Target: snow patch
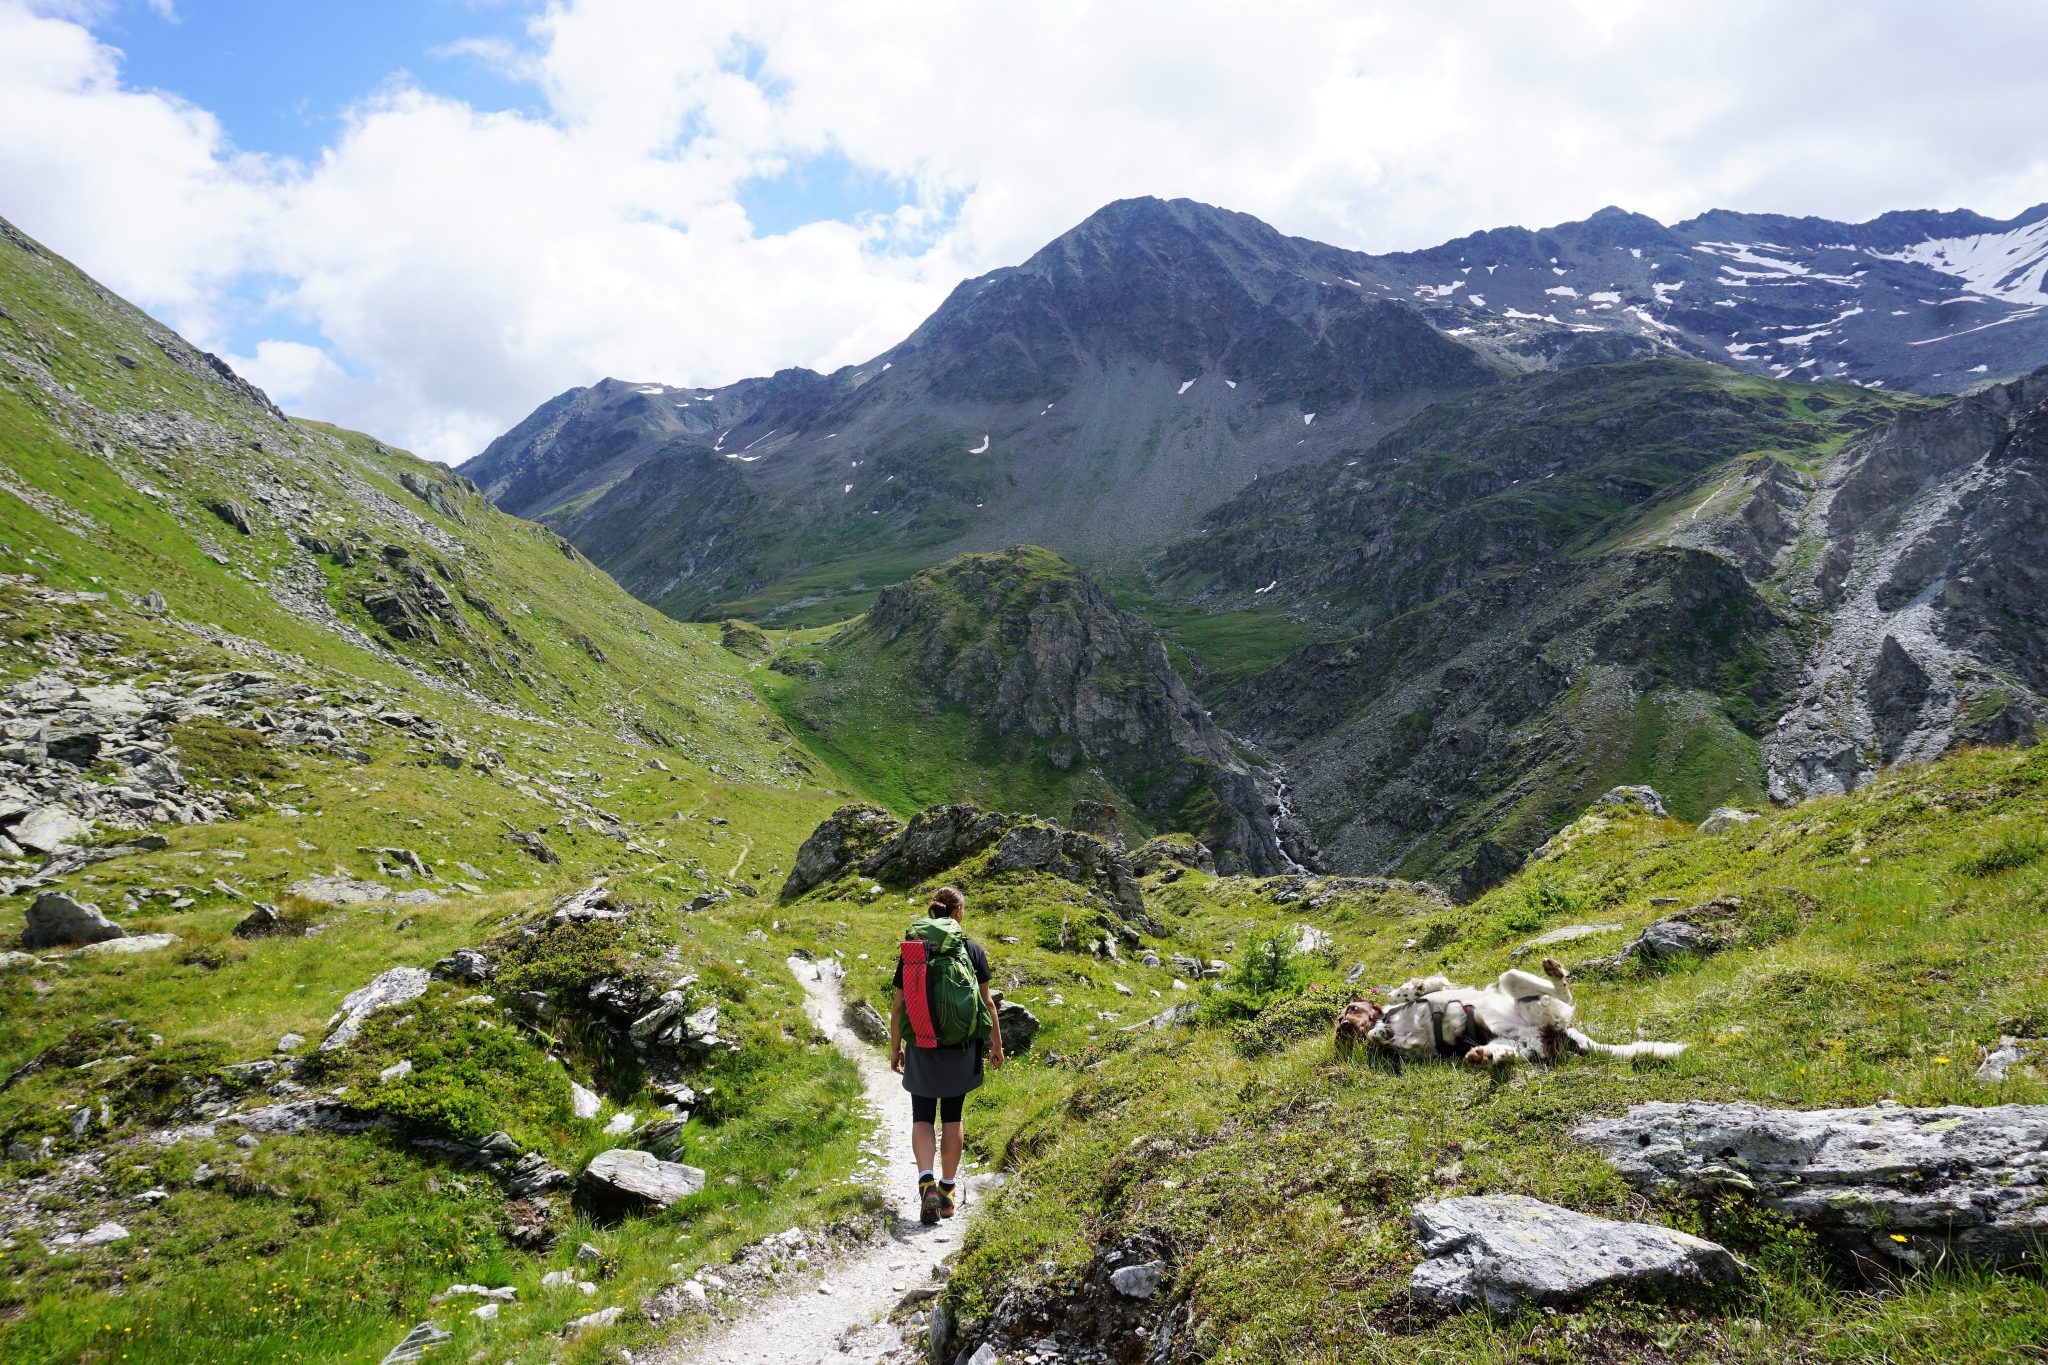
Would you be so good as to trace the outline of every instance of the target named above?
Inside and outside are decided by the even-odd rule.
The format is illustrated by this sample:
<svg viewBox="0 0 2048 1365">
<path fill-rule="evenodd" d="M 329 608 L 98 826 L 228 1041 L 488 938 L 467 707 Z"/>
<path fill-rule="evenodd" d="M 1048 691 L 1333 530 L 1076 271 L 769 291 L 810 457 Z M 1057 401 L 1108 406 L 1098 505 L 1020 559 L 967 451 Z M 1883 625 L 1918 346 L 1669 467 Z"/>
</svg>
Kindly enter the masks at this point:
<svg viewBox="0 0 2048 1365">
<path fill-rule="evenodd" d="M 1305 426 L 1311 426 L 1317 414 L 1312 412 L 1304 415 L 1303 420 Z"/>
<path fill-rule="evenodd" d="M 1548 288 L 1544 291 L 1546 295 L 1567 298 L 1580 298 L 1579 292 L 1573 287 L 1568 285 L 1561 285 Z"/>
<path fill-rule="evenodd" d="M 980 444 L 969 449 L 968 453 L 977 455 L 988 452 L 991 443 L 989 434 L 985 433 Z"/>
<path fill-rule="evenodd" d="M 1260 589 L 1255 590 L 1254 596 L 1264 595 L 1274 590 L 1277 586 L 1277 578 Z"/>
<path fill-rule="evenodd" d="M 1918 263 L 1961 279 L 1969 292 L 2023 305 L 2048 303 L 2048 217 L 2007 232 L 1920 242 L 1896 254 L 1869 252 L 1880 259 Z"/>
<path fill-rule="evenodd" d="M 1177 396 L 1183 395 L 1198 381 L 1195 379 L 1189 379 L 1180 383 L 1177 392 Z"/>
</svg>

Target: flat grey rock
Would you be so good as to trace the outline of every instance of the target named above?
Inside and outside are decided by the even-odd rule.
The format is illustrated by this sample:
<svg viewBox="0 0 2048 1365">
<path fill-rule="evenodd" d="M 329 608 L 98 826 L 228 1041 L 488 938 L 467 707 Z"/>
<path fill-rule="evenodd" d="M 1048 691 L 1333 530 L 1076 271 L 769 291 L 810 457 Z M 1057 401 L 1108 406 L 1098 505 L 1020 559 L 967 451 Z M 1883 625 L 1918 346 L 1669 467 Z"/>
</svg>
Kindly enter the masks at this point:
<svg viewBox="0 0 2048 1365">
<path fill-rule="evenodd" d="M 1801 1112 L 1740 1104 L 1695 1103 L 1634 1105 L 1623 1117 L 1588 1121 L 1575 1134 L 1601 1151 L 1628 1182 L 1649 1195 L 1721 1195 L 1736 1193 L 1805 1224 L 1852 1253 L 1921 1264 L 1955 1254 L 1996 1264 L 2017 1263 L 2048 1238 L 2048 1105 L 1916 1108 L 1894 1105 Z"/>
<path fill-rule="evenodd" d="M 628 1212 L 648 1208 L 663 1209 L 702 1190 L 706 1179 L 705 1171 L 679 1163 L 666 1161 L 638 1149 L 615 1148 L 595 1156 L 579 1178 L 579 1188 L 597 1205 L 615 1212 Z"/>
<path fill-rule="evenodd" d="M 180 941 L 180 936 L 170 933 L 132 935 L 91 943 L 57 956 L 72 957 L 140 954 L 165 949 Z"/>
<path fill-rule="evenodd" d="M 37 853 L 52 854 L 86 837 L 90 831 L 90 825 L 60 806 L 43 806 L 28 813 L 8 831 L 9 837 L 23 848 Z"/>
<path fill-rule="evenodd" d="M 1538 948 L 1550 946 L 1617 931 L 1625 927 L 1619 923 L 1588 923 L 1563 926 L 1546 932 L 1525 942 L 1516 950 L 1518 954 Z"/>
<path fill-rule="evenodd" d="M 1502 1315 L 1526 1305 L 1548 1306 L 1572 1302 L 1590 1291 L 1620 1286 L 1702 1285 L 1734 1279 L 1741 1271 L 1733 1255 L 1717 1244 L 1665 1227 L 1593 1217 L 1520 1195 L 1462 1196 L 1416 1207 L 1411 1223 L 1426 1259 L 1411 1277 L 1411 1293 L 1427 1305 L 1455 1311 L 1480 1305 Z"/>
<path fill-rule="evenodd" d="M 326 1052 L 347 1046 L 357 1035 L 369 1017 L 378 1011 L 409 1002 L 425 993 L 431 977 L 426 970 L 412 967 L 394 967 L 380 974 L 369 983 L 344 997 L 339 1010 L 329 1021 L 330 1034 L 320 1043 L 319 1051 Z"/>
<path fill-rule="evenodd" d="M 322 905 L 339 906 L 375 903 L 388 899 L 392 893 L 390 887 L 378 882 L 334 876 L 318 876 L 298 880 L 286 887 L 287 893 L 307 901 Z"/>
<path fill-rule="evenodd" d="M 452 1338 L 452 1333 L 440 1329 L 433 1322 L 423 1322 L 415 1326 L 383 1359 L 380 1365 L 403 1365 L 420 1360 L 429 1349 Z"/>
</svg>

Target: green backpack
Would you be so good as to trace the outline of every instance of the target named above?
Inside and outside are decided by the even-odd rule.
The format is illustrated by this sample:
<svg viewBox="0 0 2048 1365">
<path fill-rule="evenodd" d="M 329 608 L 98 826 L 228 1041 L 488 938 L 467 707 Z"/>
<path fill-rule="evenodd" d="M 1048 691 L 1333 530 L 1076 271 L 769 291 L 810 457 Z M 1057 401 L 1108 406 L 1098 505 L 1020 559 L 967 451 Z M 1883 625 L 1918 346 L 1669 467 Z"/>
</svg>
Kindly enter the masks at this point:
<svg viewBox="0 0 2048 1365">
<path fill-rule="evenodd" d="M 903 972 L 903 998 L 914 1044 L 920 1047 L 953 1046 L 988 1037 L 993 1023 L 967 949 L 967 939 L 958 921 L 949 918 L 920 918 L 911 924 L 899 949 Z"/>
</svg>

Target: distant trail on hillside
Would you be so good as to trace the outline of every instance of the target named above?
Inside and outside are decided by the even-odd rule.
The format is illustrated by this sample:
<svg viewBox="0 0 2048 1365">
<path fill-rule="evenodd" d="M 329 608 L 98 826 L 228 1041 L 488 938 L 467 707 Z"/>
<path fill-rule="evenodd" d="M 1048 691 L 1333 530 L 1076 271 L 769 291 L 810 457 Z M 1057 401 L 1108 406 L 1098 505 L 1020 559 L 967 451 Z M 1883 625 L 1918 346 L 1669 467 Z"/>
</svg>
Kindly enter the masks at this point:
<svg viewBox="0 0 2048 1365">
<path fill-rule="evenodd" d="M 964 1180 L 960 1217 L 926 1228 L 903 1215 L 915 1206 L 917 1173 L 910 1147 L 906 1093 L 881 1052 L 855 1038 L 842 1022 L 841 972 L 836 963 L 790 959 L 789 965 L 807 992 L 806 1010 L 815 1026 L 861 1070 L 865 1101 L 875 1117 L 878 1131 L 867 1149 L 882 1162 L 878 1188 L 892 1212 L 887 1240 L 827 1265 L 821 1275 L 796 1277 L 773 1296 L 760 1301 L 722 1332 L 645 1357 L 646 1365 L 808 1365 L 812 1362 L 854 1363 L 911 1358 L 899 1330 L 887 1321 L 887 1314 L 909 1288 L 931 1283 L 934 1266 L 959 1248 L 967 1220 L 974 1215 L 979 1189 Z"/>
</svg>

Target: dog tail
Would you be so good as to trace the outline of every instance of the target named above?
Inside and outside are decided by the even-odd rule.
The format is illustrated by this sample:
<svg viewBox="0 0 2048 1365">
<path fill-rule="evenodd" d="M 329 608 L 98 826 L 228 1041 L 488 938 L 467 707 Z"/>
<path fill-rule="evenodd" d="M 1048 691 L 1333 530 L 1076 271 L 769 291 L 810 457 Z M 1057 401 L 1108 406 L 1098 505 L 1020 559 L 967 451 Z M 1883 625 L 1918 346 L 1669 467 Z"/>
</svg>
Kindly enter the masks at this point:
<svg viewBox="0 0 2048 1365">
<path fill-rule="evenodd" d="M 1567 1036 L 1576 1051 L 1626 1060 L 1644 1058 L 1668 1059 L 1677 1057 L 1687 1049 L 1687 1045 L 1682 1043 L 1643 1041 L 1617 1045 L 1598 1042 L 1578 1029 L 1568 1029 Z"/>
</svg>

